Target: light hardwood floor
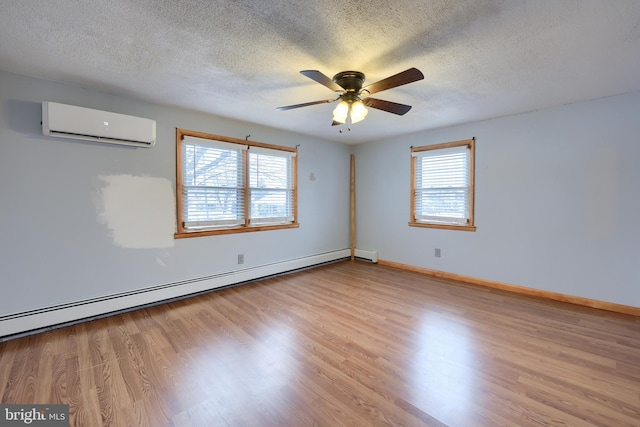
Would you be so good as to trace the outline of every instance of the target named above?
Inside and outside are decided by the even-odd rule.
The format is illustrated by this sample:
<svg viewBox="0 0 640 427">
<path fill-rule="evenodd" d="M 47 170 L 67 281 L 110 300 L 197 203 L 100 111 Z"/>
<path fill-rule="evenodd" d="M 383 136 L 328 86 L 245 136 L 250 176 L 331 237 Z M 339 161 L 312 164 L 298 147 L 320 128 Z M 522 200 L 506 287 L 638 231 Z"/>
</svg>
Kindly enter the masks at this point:
<svg viewBox="0 0 640 427">
<path fill-rule="evenodd" d="M 452 427 L 497 426 L 640 426 L 640 318 L 467 285 L 373 264 L 345 261 L 179 301 L 0 343 L 0 395 L 2 403 L 69 403 L 72 426 L 376 426 L 380 425 Z"/>
</svg>

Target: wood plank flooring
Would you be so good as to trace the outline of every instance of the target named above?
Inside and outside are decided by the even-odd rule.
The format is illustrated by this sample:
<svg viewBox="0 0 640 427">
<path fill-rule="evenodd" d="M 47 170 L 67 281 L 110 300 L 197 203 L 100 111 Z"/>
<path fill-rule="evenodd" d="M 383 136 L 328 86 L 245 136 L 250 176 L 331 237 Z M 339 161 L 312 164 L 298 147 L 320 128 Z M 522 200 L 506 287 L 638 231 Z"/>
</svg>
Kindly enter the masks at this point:
<svg viewBox="0 0 640 427">
<path fill-rule="evenodd" d="M 368 263 L 346 261 L 208 294 L 0 343 L 0 397 L 2 403 L 69 403 L 72 426 L 416 426 L 442 427 L 557 426 L 640 427 L 640 318 L 486 289 Z"/>
</svg>

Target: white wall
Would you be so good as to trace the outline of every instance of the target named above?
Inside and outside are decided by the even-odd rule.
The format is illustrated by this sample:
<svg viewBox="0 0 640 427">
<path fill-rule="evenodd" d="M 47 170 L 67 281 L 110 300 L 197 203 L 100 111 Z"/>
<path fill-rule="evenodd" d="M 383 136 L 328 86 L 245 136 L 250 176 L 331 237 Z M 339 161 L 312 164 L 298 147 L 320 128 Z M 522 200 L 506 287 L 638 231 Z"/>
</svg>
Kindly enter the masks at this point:
<svg viewBox="0 0 640 427">
<path fill-rule="evenodd" d="M 357 248 L 377 251 L 380 259 L 447 272 L 598 300 L 640 307 L 640 189 L 640 91 L 622 95 L 487 121 L 446 128 L 356 146 L 357 194 Z M 409 227 L 410 191 L 410 147 L 471 138 L 476 136 L 476 232 L 451 231 Z M 442 258 L 434 258 L 434 248 L 442 248 Z"/>
<path fill-rule="evenodd" d="M 199 113 L 156 105 L 72 86 L 0 72 L 0 317 L 63 304 L 262 266 L 344 249 L 349 247 L 349 146 Z M 251 140 L 287 146 L 299 145 L 299 228 L 174 240 L 175 222 L 175 127 L 241 138 L 251 135 Z M 41 101 L 53 101 L 151 118 L 157 121 L 157 144 L 151 150 L 46 137 L 41 134 Z M 245 254 L 245 265 L 237 265 L 237 256 Z M 135 223 L 143 215 L 147 220 Z"/>
</svg>

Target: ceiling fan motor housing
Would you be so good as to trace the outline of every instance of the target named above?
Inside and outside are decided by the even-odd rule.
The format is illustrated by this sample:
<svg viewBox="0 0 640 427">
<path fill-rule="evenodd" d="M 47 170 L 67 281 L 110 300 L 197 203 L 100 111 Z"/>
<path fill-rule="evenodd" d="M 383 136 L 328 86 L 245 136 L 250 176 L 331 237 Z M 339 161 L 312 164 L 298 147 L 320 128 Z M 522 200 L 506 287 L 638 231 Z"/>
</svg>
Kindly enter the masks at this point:
<svg viewBox="0 0 640 427">
<path fill-rule="evenodd" d="M 337 84 L 346 90 L 346 92 L 352 92 L 359 93 L 365 80 L 365 76 L 364 73 L 356 71 L 343 71 L 335 75 L 332 80 Z"/>
</svg>

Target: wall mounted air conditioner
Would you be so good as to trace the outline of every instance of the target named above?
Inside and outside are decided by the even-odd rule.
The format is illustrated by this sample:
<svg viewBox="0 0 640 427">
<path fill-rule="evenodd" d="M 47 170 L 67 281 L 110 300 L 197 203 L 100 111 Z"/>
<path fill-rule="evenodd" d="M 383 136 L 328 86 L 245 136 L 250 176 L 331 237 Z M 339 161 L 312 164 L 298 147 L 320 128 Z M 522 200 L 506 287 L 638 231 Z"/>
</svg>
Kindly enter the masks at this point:
<svg viewBox="0 0 640 427">
<path fill-rule="evenodd" d="M 156 124 L 154 120 L 116 113 L 45 101 L 42 105 L 42 126 L 43 134 L 48 136 L 96 141 L 106 143 L 126 145 L 138 147 L 152 147 L 156 140 Z"/>
</svg>

